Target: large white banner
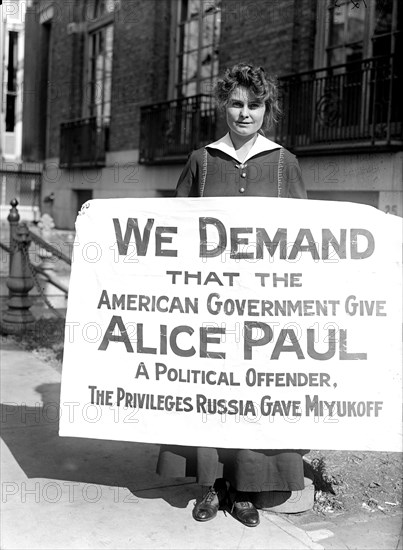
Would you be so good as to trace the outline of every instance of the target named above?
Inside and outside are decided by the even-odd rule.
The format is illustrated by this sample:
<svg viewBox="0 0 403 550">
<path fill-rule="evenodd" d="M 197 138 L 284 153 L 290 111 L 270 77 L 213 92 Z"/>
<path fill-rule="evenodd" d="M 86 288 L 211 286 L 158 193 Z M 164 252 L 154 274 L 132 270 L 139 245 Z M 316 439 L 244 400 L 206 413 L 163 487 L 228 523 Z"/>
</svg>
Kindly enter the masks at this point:
<svg viewBox="0 0 403 550">
<path fill-rule="evenodd" d="M 102 199 L 86 202 L 78 216 L 68 303 L 62 381 L 60 435 L 131 441 L 236 448 L 297 448 L 401 451 L 402 401 L 401 370 L 402 346 L 402 263 L 402 220 L 367 206 L 349 203 L 287 199 L 233 197 L 194 199 Z"/>
</svg>

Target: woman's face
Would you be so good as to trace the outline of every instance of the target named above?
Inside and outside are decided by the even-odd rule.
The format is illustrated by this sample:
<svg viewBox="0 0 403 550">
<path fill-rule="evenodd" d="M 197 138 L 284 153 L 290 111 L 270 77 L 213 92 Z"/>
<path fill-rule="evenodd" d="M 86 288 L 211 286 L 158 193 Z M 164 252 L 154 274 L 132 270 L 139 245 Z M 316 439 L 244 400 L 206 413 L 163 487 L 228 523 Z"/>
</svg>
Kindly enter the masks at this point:
<svg viewBox="0 0 403 550">
<path fill-rule="evenodd" d="M 256 134 L 262 126 L 266 109 L 264 102 L 257 99 L 245 88 L 240 86 L 234 90 L 226 107 L 226 119 L 230 131 L 242 137 L 247 137 Z"/>
</svg>

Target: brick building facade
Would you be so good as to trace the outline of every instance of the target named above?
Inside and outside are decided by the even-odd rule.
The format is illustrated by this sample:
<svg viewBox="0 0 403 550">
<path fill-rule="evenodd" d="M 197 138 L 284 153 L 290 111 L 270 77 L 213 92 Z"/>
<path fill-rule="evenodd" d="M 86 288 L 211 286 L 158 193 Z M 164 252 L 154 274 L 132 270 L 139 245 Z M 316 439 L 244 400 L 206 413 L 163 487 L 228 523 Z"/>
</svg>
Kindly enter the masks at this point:
<svg viewBox="0 0 403 550">
<path fill-rule="evenodd" d="M 307 70 L 313 66 L 315 28 L 316 18 L 316 3 L 309 0 L 301 0 L 297 2 L 293 0 L 273 1 L 261 0 L 250 2 L 233 2 L 227 0 L 222 3 L 222 30 L 220 46 L 220 62 L 224 68 L 242 60 L 252 61 L 257 65 L 263 66 L 267 72 L 278 75 Z"/>
<path fill-rule="evenodd" d="M 240 60 L 260 65 L 279 78 L 283 89 L 284 118 L 274 138 L 298 155 L 310 197 L 362 202 L 402 215 L 402 133 L 401 108 L 398 103 L 402 90 L 402 75 L 395 59 L 401 45 L 402 4 L 397 0 L 371 0 L 352 2 L 344 0 L 83 0 L 33 0 L 28 5 L 26 19 L 23 156 L 26 161 L 43 162 L 43 209 L 52 213 L 59 228 L 73 228 L 77 210 L 89 198 L 137 196 L 171 196 L 188 153 L 194 148 L 214 139 L 224 130 L 209 97 L 216 77 L 225 68 Z"/>
</svg>

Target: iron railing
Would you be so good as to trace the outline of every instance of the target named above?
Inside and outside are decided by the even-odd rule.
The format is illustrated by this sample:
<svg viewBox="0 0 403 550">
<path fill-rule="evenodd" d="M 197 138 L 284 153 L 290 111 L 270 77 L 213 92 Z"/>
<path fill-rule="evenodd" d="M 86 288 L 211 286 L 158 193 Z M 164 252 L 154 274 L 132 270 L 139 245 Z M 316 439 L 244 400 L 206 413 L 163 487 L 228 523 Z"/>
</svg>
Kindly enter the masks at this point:
<svg viewBox="0 0 403 550">
<path fill-rule="evenodd" d="M 277 128 L 276 140 L 295 151 L 299 152 L 335 148 L 381 145 L 390 146 L 402 146 L 402 68 L 394 56 L 367 59 L 356 62 L 290 75 L 279 79 L 282 100 L 283 116 Z"/>
<path fill-rule="evenodd" d="M 97 123 L 96 117 L 88 117 L 90 118 L 76 119 L 62 123 L 60 127 L 60 157 L 59 164 L 61 168 L 101 166 L 105 166 L 105 153 L 107 149 L 108 132 L 109 128 Z"/>
<path fill-rule="evenodd" d="M 216 123 L 216 111 L 211 96 L 200 94 L 199 95 L 143 106 L 141 110 L 140 137 L 140 164 L 155 164 L 161 162 L 182 162 L 190 152 L 214 140 Z"/>
</svg>

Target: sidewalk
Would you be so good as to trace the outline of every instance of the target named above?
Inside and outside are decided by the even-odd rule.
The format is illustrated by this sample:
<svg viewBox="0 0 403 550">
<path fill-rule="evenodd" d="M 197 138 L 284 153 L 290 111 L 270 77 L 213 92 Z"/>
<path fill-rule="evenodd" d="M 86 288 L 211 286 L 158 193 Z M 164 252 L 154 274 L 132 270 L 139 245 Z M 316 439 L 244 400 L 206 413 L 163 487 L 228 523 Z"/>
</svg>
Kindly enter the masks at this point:
<svg viewBox="0 0 403 550">
<path fill-rule="evenodd" d="M 154 549 L 222 549 L 226 548 L 287 550 L 353 548 L 399 548 L 399 518 L 394 519 L 383 531 L 379 525 L 372 533 L 367 522 L 353 528 L 344 524 L 345 533 L 340 539 L 333 529 L 335 524 L 326 522 L 304 525 L 300 515 L 298 527 L 290 516 L 261 512 L 261 524 L 253 529 L 245 527 L 231 517 L 220 512 L 216 520 L 200 524 L 192 519 L 191 512 L 200 489 L 192 480 L 163 480 L 154 472 L 158 453 L 158 445 L 74 438 L 59 438 L 58 433 L 58 413 L 60 385 L 60 373 L 31 354 L 4 340 L 1 352 L 1 383 L 2 423 L 1 458 L 2 486 L 1 543 L 2 549 Z"/>
<path fill-rule="evenodd" d="M 37 359 L 33 354 L 20 350 L 16 346 L 4 345 L 1 353 L 2 391 L 2 523 L 2 549 L 134 548 L 192 548 L 321 549 L 303 531 L 282 517 L 263 513 L 260 526 L 254 530 L 246 527 L 220 512 L 214 521 L 204 524 L 193 521 L 191 514 L 194 501 L 199 492 L 197 484 L 179 480 L 175 483 L 163 481 L 154 473 L 159 446 L 133 443 L 58 437 L 57 413 L 60 387 L 60 374 L 49 365 Z"/>
</svg>

